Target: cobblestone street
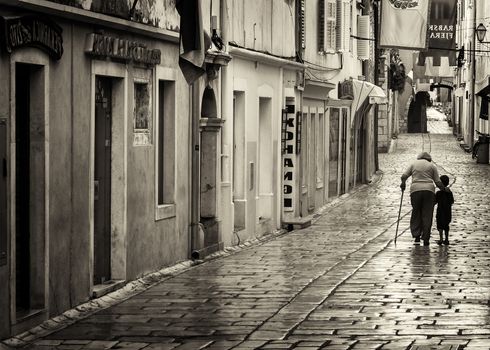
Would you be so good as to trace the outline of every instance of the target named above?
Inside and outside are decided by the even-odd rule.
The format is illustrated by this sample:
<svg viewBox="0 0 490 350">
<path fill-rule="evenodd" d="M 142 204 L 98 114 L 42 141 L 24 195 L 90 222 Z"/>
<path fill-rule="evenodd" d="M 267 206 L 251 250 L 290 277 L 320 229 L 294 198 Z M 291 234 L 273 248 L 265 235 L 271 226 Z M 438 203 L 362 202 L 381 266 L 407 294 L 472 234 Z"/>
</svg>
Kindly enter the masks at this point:
<svg viewBox="0 0 490 350">
<path fill-rule="evenodd" d="M 490 234 L 488 224 L 490 220 L 488 189 L 490 185 L 490 167 L 478 164 L 460 148 L 452 134 L 400 135 L 394 152 L 380 155 L 381 174 L 374 181 L 328 206 L 307 229 L 297 230 L 223 258 L 216 259 L 194 267 L 135 296 L 35 342 L 30 348 L 39 350 L 60 349 L 228 349 L 490 349 Z M 404 195 L 397 246 L 393 243 L 400 200 L 399 178 L 406 166 L 421 150 L 430 151 L 441 173 L 449 175 L 455 199 L 449 246 L 437 246 L 438 232 L 433 227 L 430 247 L 414 246 L 409 230 L 410 205 L 408 192 Z"/>
</svg>

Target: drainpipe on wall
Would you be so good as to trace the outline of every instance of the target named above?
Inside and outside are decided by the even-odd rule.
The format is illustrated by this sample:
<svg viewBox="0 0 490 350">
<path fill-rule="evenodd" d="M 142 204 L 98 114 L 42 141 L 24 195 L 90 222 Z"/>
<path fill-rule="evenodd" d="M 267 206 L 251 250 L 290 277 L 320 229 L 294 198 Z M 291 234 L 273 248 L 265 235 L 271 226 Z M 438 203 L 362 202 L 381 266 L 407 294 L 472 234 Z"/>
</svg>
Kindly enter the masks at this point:
<svg viewBox="0 0 490 350">
<path fill-rule="evenodd" d="M 475 29 L 477 25 L 476 17 L 477 13 L 476 7 L 476 0 L 473 0 L 473 24 L 472 31 L 473 29 L 472 39 L 472 43 L 471 47 L 473 51 L 472 54 L 472 71 L 471 86 L 470 99 L 471 103 L 470 112 L 469 128 L 470 138 L 468 141 L 470 148 L 473 149 L 474 143 L 474 136 L 475 132 L 474 128 L 475 110 L 475 91 L 476 69 L 476 31 Z"/>
<path fill-rule="evenodd" d="M 191 171 L 190 175 L 191 179 L 191 196 L 190 211 L 191 215 L 190 220 L 191 229 L 190 244 L 190 254 L 192 259 L 199 259 L 199 250 L 201 247 L 199 243 L 200 231 L 200 215 L 199 211 L 200 195 L 200 188 L 199 184 L 200 174 L 200 151 L 199 108 L 199 86 L 200 78 L 192 84 L 190 89 L 191 95 L 190 117 L 191 133 Z"/>
<path fill-rule="evenodd" d="M 378 0 L 375 0 L 373 4 L 374 10 L 374 83 L 377 87 L 379 84 L 379 60 L 378 39 L 378 33 L 379 7 Z M 378 143 L 378 132 L 379 134 L 378 125 L 379 109 L 378 104 L 375 104 L 374 109 L 374 155 L 375 171 L 379 171 Z"/>
<path fill-rule="evenodd" d="M 222 181 L 231 182 L 231 151 L 230 147 L 233 147 L 232 129 L 232 124 L 230 119 L 232 115 L 232 112 L 230 102 L 233 97 L 228 95 L 232 92 L 233 88 L 230 81 L 230 75 L 228 71 L 228 66 L 223 66 L 221 69 L 221 117 L 224 122 L 221 132 L 222 132 L 222 149 L 221 151 L 224 157 L 222 157 L 222 164 L 223 176 Z M 220 24 L 221 38 L 225 45 L 225 50 L 227 50 L 228 40 L 228 21 L 226 0 L 222 0 L 220 3 Z"/>
<path fill-rule="evenodd" d="M 224 216 L 231 215 L 231 221 L 234 225 L 233 182 L 232 174 L 233 160 L 233 149 L 234 145 L 233 134 L 234 120 L 232 120 L 233 116 L 233 106 L 231 101 L 233 101 L 233 92 L 232 75 L 229 70 L 232 69 L 227 66 L 221 66 L 221 117 L 223 120 L 221 131 L 222 142 L 221 143 L 221 151 L 222 155 L 221 159 L 222 175 L 221 181 L 228 183 L 230 187 L 225 203 L 220 203 L 220 210 L 224 211 L 220 214 Z M 220 24 L 219 26 L 221 38 L 225 45 L 224 49 L 228 52 L 228 39 L 229 28 L 228 5 L 227 0 L 220 0 Z"/>
</svg>

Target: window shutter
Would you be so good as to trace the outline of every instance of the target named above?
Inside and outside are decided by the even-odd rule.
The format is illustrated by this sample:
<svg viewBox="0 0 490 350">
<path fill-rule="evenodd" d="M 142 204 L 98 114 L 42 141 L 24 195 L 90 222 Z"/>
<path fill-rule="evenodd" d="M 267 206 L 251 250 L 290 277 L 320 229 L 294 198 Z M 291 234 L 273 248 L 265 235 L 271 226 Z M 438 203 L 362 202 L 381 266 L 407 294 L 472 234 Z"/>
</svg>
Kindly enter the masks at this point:
<svg viewBox="0 0 490 350">
<path fill-rule="evenodd" d="M 349 1 L 343 0 L 336 0 L 336 49 L 342 51 L 349 51 L 350 42 L 350 27 L 351 5 Z"/>
<path fill-rule="evenodd" d="M 343 5 L 343 22 L 342 24 L 344 36 L 343 41 L 343 45 L 342 49 L 346 51 L 349 51 L 350 46 L 351 22 L 351 6 L 350 2 L 345 2 L 344 0 Z"/>
<path fill-rule="evenodd" d="M 326 13 L 327 11 L 326 27 L 327 33 L 326 37 L 326 41 L 327 51 L 336 51 L 336 19 L 337 13 L 336 4 L 336 0 L 327 0 L 327 6 Z"/>
<path fill-rule="evenodd" d="M 358 16 L 357 27 L 357 36 L 360 38 L 370 38 L 370 19 L 369 15 Z M 368 60 L 370 55 L 369 56 L 370 41 L 368 40 L 357 39 L 357 55 L 359 59 L 364 60 Z"/>
<path fill-rule="evenodd" d="M 326 31 L 325 33 L 326 27 L 326 21 L 325 4 L 325 0 L 319 0 L 319 5 L 318 12 L 319 16 L 318 21 L 318 52 L 322 52 L 326 51 L 326 39 Z"/>
<path fill-rule="evenodd" d="M 305 0 L 300 0 L 299 13 L 299 26 L 300 38 L 301 48 L 305 50 L 306 44 L 305 25 Z"/>
<path fill-rule="evenodd" d="M 343 46 L 343 30 L 342 26 L 344 21 L 343 22 L 342 13 L 342 0 L 337 0 L 336 13 L 336 49 L 338 50 L 342 50 Z"/>
</svg>

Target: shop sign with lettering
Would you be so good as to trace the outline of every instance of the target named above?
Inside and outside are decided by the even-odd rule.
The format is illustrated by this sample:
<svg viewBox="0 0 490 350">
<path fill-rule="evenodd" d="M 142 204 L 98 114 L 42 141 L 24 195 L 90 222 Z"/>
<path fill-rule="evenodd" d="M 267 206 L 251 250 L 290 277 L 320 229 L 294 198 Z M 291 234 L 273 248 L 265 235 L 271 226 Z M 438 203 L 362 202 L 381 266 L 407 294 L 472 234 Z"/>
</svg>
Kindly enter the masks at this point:
<svg viewBox="0 0 490 350">
<path fill-rule="evenodd" d="M 140 63 L 150 65 L 156 65 L 161 63 L 161 51 L 158 49 L 148 49 L 145 44 L 136 41 L 119 38 L 108 35 L 96 33 L 92 33 L 87 36 L 85 50 L 86 53 L 98 58 L 108 58 L 130 62 Z"/>
<path fill-rule="evenodd" d="M 284 211 L 293 211 L 294 209 L 293 202 L 294 204 L 294 174 L 295 152 L 294 148 L 296 143 L 295 136 L 296 126 L 295 109 L 295 105 L 287 105 L 283 112 L 283 127 L 282 131 L 283 157 L 283 207 Z"/>
<path fill-rule="evenodd" d="M 15 49 L 23 47 L 36 47 L 43 50 L 49 54 L 53 59 L 58 60 L 62 57 L 63 51 L 63 40 L 61 27 L 49 19 L 34 15 L 27 15 L 18 17 L 1 17 L 3 24 L 4 41 L 7 52 L 11 53 Z"/>
</svg>

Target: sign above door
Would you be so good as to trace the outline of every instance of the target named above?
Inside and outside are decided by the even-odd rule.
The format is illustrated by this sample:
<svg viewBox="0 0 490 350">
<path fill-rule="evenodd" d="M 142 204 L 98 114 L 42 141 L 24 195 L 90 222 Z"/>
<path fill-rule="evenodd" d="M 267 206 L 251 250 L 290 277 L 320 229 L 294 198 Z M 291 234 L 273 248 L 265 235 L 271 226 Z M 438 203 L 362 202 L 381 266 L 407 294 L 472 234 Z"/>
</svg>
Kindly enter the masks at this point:
<svg viewBox="0 0 490 350">
<path fill-rule="evenodd" d="M 24 15 L 26 16 L 0 17 L 0 19 L 3 29 L 2 31 L 4 36 L 3 40 L 7 52 L 10 53 L 19 48 L 24 47 L 35 47 L 44 51 L 56 60 L 61 59 L 63 52 L 63 44 L 62 29 L 59 25 L 48 19 L 37 15 Z"/>
</svg>

